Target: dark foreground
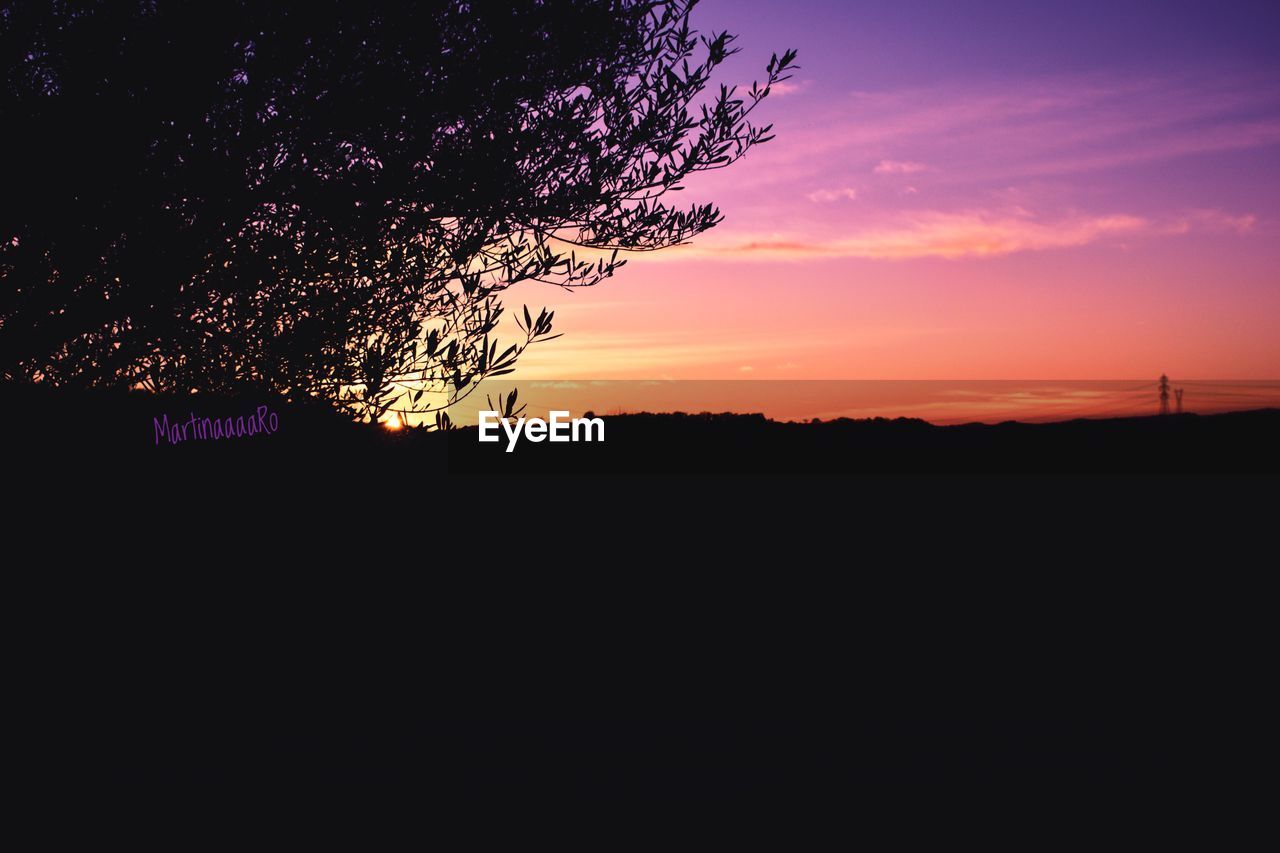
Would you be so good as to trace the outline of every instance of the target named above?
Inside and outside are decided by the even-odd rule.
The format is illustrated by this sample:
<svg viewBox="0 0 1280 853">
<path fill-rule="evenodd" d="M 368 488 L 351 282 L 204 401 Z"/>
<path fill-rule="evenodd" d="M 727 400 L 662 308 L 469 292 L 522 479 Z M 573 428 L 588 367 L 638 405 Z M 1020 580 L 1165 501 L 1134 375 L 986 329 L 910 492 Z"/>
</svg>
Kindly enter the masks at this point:
<svg viewBox="0 0 1280 853">
<path fill-rule="evenodd" d="M 272 804 L 336 792 L 429 811 L 457 801 L 488 806 L 503 799 L 645 803 L 785 802 L 839 811 L 860 834 L 873 823 L 953 833 L 959 819 L 989 831 L 1025 814 L 1038 841 L 1093 815 L 1217 843 L 1261 797 L 1233 758 L 1252 755 L 1273 598 L 1258 567 L 1272 561 L 1277 411 L 1029 425 L 938 427 L 910 420 L 785 424 L 744 415 L 608 417 L 604 444 L 479 445 L 474 429 L 445 435 L 360 428 L 329 415 L 256 400 L 199 401 L 201 415 L 247 418 L 267 404 L 278 420 L 271 434 L 157 444 L 154 417 L 190 413 L 193 399 L 10 391 L 2 395 L 13 609 L 24 700 L 37 699 L 21 732 L 39 751 L 39 772 L 97 802 L 114 793 L 131 805 L 119 813 L 144 824 L 159 811 L 234 794 Z"/>
<path fill-rule="evenodd" d="M 461 473 L 532 472 L 658 474 L 914 474 L 1239 474 L 1276 473 L 1280 468 L 1280 409 L 1236 413 L 1073 421 L 1043 424 L 1010 423 L 937 426 L 915 419 L 840 420 L 810 423 L 775 422 L 758 415 L 709 414 L 641 414 L 606 418 L 606 440 L 600 444 L 519 443 L 508 453 L 505 443 L 480 445 L 475 430 L 463 430 L 448 439 L 449 471 Z"/>
<path fill-rule="evenodd" d="M 1225 414 L 1078 420 L 1056 423 L 937 426 L 915 419 L 840 420 L 809 423 L 774 422 L 759 415 L 711 414 L 639 414 L 606 417 L 603 443 L 519 443 L 508 453 L 506 440 L 481 445 L 475 427 L 444 434 L 353 425 L 324 409 L 291 406 L 270 398 L 234 400 L 8 389 L 0 397 L 6 443 L 12 460 L 52 469 L 67 465 L 124 464 L 131 470 L 180 475 L 210 466 L 218 471 L 290 464 L 333 475 L 377 464 L 408 466 L 421 474 L 730 475 L 952 475 L 1119 475 L 1274 474 L 1280 471 L 1280 410 L 1269 409 Z M 199 420 L 245 422 L 245 435 L 214 438 L 210 428 L 189 426 L 193 415 Z"/>
</svg>

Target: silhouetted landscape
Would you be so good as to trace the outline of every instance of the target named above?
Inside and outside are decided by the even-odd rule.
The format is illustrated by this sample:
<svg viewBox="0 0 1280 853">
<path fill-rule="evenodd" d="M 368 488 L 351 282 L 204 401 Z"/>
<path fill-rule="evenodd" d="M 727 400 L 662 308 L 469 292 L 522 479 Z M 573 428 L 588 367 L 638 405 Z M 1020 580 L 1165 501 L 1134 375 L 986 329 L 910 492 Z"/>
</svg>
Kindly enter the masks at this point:
<svg viewBox="0 0 1280 853">
<path fill-rule="evenodd" d="M 586 473 L 831 474 L 1041 474 L 1275 473 L 1279 468 L 1275 437 L 1280 430 L 1280 409 L 1210 415 L 1155 416 L 1033 424 L 1015 422 L 938 426 L 914 418 L 841 419 L 810 423 L 776 422 L 754 414 L 636 414 L 607 418 L 607 440 L 601 444 L 519 444 L 512 453 L 476 442 L 473 429 L 458 430 L 448 437 L 449 471 L 461 473 L 500 473 L 510 471 Z"/>
<path fill-rule="evenodd" d="M 1280 471 L 1280 409 L 1204 415 L 1191 414 L 1035 423 L 1012 422 L 939 426 L 911 418 L 781 422 L 756 414 L 632 414 L 607 416 L 604 443 L 520 443 L 509 453 L 504 442 L 480 444 L 475 426 L 439 431 L 420 429 L 391 430 L 353 422 L 321 403 L 301 407 L 268 397 L 238 399 L 208 395 L 154 395 L 149 393 L 71 392 L 37 388 L 7 388 L 3 398 L 7 419 L 8 446 L 51 461 L 62 457 L 71 465 L 129 462 L 131 469 L 197 474 L 206 469 L 252 471 L 256 466 L 297 463 L 320 473 L 370 457 L 371 464 L 390 462 L 430 475 L 757 474 L 1274 474 Z M 192 437 L 174 444 L 157 428 L 157 421 L 251 416 L 261 406 L 277 417 L 275 432 L 226 438 Z"/>
</svg>

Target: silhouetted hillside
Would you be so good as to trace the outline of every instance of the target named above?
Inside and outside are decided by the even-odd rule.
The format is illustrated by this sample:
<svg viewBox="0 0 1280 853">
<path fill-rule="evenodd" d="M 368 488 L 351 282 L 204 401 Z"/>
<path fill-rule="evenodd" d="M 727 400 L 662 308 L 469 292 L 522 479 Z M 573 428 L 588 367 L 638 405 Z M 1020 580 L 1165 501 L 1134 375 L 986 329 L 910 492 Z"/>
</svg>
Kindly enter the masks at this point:
<svg viewBox="0 0 1280 853">
<path fill-rule="evenodd" d="M 478 444 L 474 429 L 463 429 L 447 438 L 451 473 L 526 471 L 530 472 L 666 474 L 683 473 L 748 474 L 1108 474 L 1277 473 L 1280 463 L 1275 438 L 1280 432 L 1280 410 L 1257 411 L 1200 416 L 1192 414 L 1034 424 L 1016 422 L 938 426 L 916 419 L 870 419 L 799 423 L 771 421 L 758 414 L 636 414 L 606 418 L 606 440 L 599 444 L 557 444 L 520 442 L 510 454 L 504 444 Z"/>
<path fill-rule="evenodd" d="M 799 423 L 771 421 L 758 414 L 636 414 L 606 417 L 603 443 L 519 443 L 508 453 L 506 440 L 482 445 L 473 426 L 445 434 L 416 430 L 391 431 L 350 422 L 322 405 L 300 407 L 267 396 L 230 399 L 198 395 L 182 397 L 10 387 L 0 393 L 11 463 L 51 471 L 63 466 L 178 475 L 280 470 L 324 482 L 384 464 L 431 474 L 1250 474 L 1280 472 L 1280 409 L 1211 415 L 1192 414 L 1034 424 L 1016 422 L 938 426 L 916 419 L 870 419 Z M 248 423 L 245 434 L 216 438 L 213 431 L 219 420 L 229 430 Z M 248 431 L 264 422 L 276 429 Z"/>
</svg>

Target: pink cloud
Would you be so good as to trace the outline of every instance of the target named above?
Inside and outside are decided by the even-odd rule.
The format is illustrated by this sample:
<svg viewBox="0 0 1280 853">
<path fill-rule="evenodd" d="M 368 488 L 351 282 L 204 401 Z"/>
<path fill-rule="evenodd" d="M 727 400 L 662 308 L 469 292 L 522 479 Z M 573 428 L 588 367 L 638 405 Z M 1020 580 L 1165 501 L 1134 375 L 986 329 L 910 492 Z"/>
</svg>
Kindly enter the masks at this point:
<svg viewBox="0 0 1280 853">
<path fill-rule="evenodd" d="M 807 198 L 812 202 L 819 203 L 828 203 L 840 200 L 855 200 L 857 197 L 857 191 L 853 188 L 846 187 L 837 189 L 821 189 L 807 194 Z"/>
<path fill-rule="evenodd" d="M 1280 101 L 1272 82 L 1246 78 L 1111 79 L 1087 76 L 1048 78 L 1001 85 L 953 84 L 929 89 L 855 93 L 820 106 L 806 107 L 807 127 L 791 127 L 757 156 L 758 171 L 735 177 L 737 189 L 786 184 L 841 170 L 852 177 L 868 161 L 877 175 L 926 175 L 933 183 L 964 184 L 1007 182 L 1030 176 L 1101 171 L 1209 153 L 1252 150 L 1280 144 Z M 898 159 L 893 153 L 909 149 L 918 159 Z"/>
<path fill-rule="evenodd" d="M 793 357 L 816 343 L 802 335 L 784 335 L 770 340 L 768 335 L 754 335 L 749 338 L 709 335 L 687 336 L 674 330 L 656 331 L 634 329 L 627 316 L 617 318 L 623 325 L 601 330 L 593 329 L 584 322 L 574 325 L 566 321 L 563 327 L 573 331 L 552 345 L 531 349 L 521 361 L 518 376 L 522 379 L 562 379 L 585 375 L 595 378 L 607 376 L 639 376 L 651 378 L 689 364 L 723 364 L 726 375 L 748 373 L 739 368 L 750 367 L 755 359 Z M 577 304 L 561 304 L 556 310 L 576 317 Z"/>
<path fill-rule="evenodd" d="M 922 163 L 908 161 L 882 160 L 874 167 L 874 174 L 912 174 L 925 171 L 930 167 Z"/>
<path fill-rule="evenodd" d="M 1280 120 L 1259 120 L 1255 121 L 1227 121 L 1213 127 L 1199 129 L 1193 133 L 1173 132 L 1163 137 L 1157 135 L 1144 142 L 1135 137 L 1120 142 L 1104 151 L 1075 154 L 1071 153 L 1038 161 L 1026 157 L 1021 166 L 1013 165 L 1006 170 L 1007 174 L 1020 176 L 1063 174 L 1104 170 L 1201 154 L 1247 150 L 1280 144 Z"/>
<path fill-rule="evenodd" d="M 807 89 L 811 82 L 810 80 L 790 80 L 773 84 L 770 88 L 770 97 L 780 97 L 795 94 Z"/>
<path fill-rule="evenodd" d="M 1168 220 L 1157 221 L 1132 214 L 1076 215 L 1044 222 L 1025 210 L 948 212 L 928 210 L 901 216 L 890 226 L 866 228 L 842 235 L 823 237 L 784 235 L 747 236 L 730 243 L 713 245 L 708 242 L 670 251 L 655 260 L 719 259 L 724 260 L 797 260 L 823 258 L 900 259 L 929 258 L 977 258 L 1078 247 L 1112 239 L 1145 236 L 1157 237 L 1184 234 L 1194 230 L 1248 232 L 1257 221 L 1253 215 L 1235 215 L 1215 210 L 1199 210 Z"/>
<path fill-rule="evenodd" d="M 1246 234 L 1252 232 L 1259 219 L 1254 214 L 1232 215 L 1220 210 L 1195 210 L 1177 219 L 1167 227 L 1167 232 L 1173 234 L 1184 234 L 1196 230 L 1215 232 L 1233 232 L 1239 234 Z"/>
<path fill-rule="evenodd" d="M 1120 214 L 1078 218 L 1047 223 L 1025 218 L 991 215 L 983 212 L 947 213 L 930 211 L 916 214 L 891 227 L 870 229 L 846 236 L 825 240 L 803 240 L 773 237 L 754 239 L 721 249 L 707 249 L 714 256 L 723 257 L 726 253 L 738 258 L 787 259 L 822 257 L 845 257 L 879 259 L 990 257 L 1015 253 L 1082 246 L 1107 237 L 1140 233 L 1151 229 L 1151 223 L 1144 218 Z"/>
</svg>

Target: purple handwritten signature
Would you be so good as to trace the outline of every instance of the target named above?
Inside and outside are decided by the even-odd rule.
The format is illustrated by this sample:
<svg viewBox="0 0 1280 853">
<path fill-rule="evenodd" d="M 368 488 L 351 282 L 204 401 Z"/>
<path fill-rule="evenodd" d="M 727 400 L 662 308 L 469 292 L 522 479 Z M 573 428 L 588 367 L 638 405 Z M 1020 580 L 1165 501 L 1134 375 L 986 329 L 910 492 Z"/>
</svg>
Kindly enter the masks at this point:
<svg viewBox="0 0 1280 853">
<path fill-rule="evenodd" d="M 275 433 L 279 427 L 279 417 L 266 406 L 258 406 L 255 413 L 245 416 L 230 416 L 217 418 L 201 417 L 192 412 L 188 420 L 170 421 L 167 414 L 153 418 L 155 443 L 159 446 L 164 438 L 170 445 L 195 440 L 217 440 L 229 438 L 240 438 Z"/>
</svg>

